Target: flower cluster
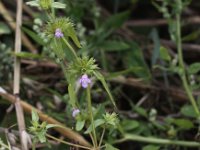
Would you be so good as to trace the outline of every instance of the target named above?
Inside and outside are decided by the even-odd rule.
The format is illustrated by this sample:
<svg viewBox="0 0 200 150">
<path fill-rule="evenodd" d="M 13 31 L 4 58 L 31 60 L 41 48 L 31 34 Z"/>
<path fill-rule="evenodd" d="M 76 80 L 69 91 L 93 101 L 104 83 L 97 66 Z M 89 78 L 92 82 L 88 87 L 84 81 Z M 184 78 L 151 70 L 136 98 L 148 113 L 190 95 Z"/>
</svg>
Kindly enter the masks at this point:
<svg viewBox="0 0 200 150">
<path fill-rule="evenodd" d="M 65 18 L 59 17 L 61 18 L 57 18 L 54 20 L 49 21 L 47 25 L 46 26 L 46 30 L 45 32 L 47 36 L 51 39 L 52 38 L 56 38 L 54 37 L 58 38 L 63 37 L 67 38 L 70 37 L 76 46 L 80 48 L 81 46 L 79 41 L 75 33 L 76 33 L 74 27 L 74 25 L 69 18 Z"/>
<path fill-rule="evenodd" d="M 85 56 L 81 58 L 77 58 L 79 59 L 73 61 L 73 62 L 69 64 L 68 69 L 69 73 L 73 76 L 78 76 L 86 74 L 89 75 L 93 74 L 94 71 L 98 69 L 99 69 L 97 65 L 94 63 L 96 62 L 94 58 L 90 58 Z"/>
</svg>

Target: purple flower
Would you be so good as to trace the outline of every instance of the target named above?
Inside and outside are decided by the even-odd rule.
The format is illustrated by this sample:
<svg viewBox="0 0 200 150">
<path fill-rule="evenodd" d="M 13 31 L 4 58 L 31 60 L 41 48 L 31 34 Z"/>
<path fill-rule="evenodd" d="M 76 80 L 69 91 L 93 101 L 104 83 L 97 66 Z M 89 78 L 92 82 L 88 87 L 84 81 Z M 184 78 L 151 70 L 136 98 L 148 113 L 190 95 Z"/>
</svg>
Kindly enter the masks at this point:
<svg viewBox="0 0 200 150">
<path fill-rule="evenodd" d="M 91 83 L 91 80 L 92 79 L 88 78 L 89 77 L 85 74 L 83 75 L 82 76 L 79 80 L 79 82 L 83 88 L 87 88 L 89 86 L 87 85 Z"/>
<path fill-rule="evenodd" d="M 80 110 L 76 108 L 74 108 L 72 112 L 72 116 L 75 118 L 80 112 Z"/>
<path fill-rule="evenodd" d="M 56 38 L 60 38 L 64 36 L 61 30 L 62 29 L 57 28 L 55 31 L 55 36 Z"/>
</svg>

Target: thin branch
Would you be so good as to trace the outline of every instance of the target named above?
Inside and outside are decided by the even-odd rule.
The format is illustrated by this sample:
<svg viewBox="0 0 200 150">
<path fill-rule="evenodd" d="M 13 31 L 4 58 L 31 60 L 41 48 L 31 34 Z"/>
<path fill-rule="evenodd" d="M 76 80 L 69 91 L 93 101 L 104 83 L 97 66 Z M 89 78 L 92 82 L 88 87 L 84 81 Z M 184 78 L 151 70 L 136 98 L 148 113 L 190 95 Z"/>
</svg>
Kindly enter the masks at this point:
<svg viewBox="0 0 200 150">
<path fill-rule="evenodd" d="M 53 128 L 57 131 L 62 135 L 72 140 L 74 140 L 81 144 L 82 145 L 87 147 L 91 147 L 90 143 L 84 139 L 81 135 L 75 132 L 71 129 L 67 127 L 60 122 L 49 116 L 45 114 L 36 108 L 32 106 L 24 101 L 20 99 L 20 103 L 24 110 L 26 112 L 30 114 L 33 109 L 37 111 L 38 114 L 40 119 L 43 121 L 45 121 L 50 124 L 54 124 L 63 126 L 63 128 Z M 0 91 L 0 96 L 1 96 L 6 100 L 7 100 L 12 103 L 15 103 L 16 101 L 15 96 L 11 95 L 12 94 L 2 93 Z"/>
<path fill-rule="evenodd" d="M 167 25 L 168 23 L 166 19 L 145 19 L 141 20 L 131 20 L 126 22 L 125 25 L 125 26 L 132 27 L 136 27 L 140 26 L 138 27 L 144 26 L 142 27 L 149 26 L 147 27 L 152 26 L 158 26 Z M 193 17 L 184 18 L 184 25 L 186 25 L 193 24 L 191 25 L 198 24 L 196 25 L 200 24 L 200 17 L 198 16 L 191 16 Z"/>
<path fill-rule="evenodd" d="M 17 118 L 18 126 L 20 134 L 21 145 L 21 149 L 24 150 L 28 150 L 28 143 L 24 141 L 28 141 L 25 138 L 23 133 L 25 130 L 26 129 L 25 124 L 23 110 L 21 106 L 19 97 L 20 89 L 20 58 L 17 58 L 15 55 L 14 64 L 14 89 L 13 94 L 15 95 L 16 103 L 15 101 L 15 106 Z M 17 7 L 16 22 L 16 26 L 15 43 L 15 53 L 17 53 L 21 52 L 21 34 L 22 16 L 22 8 L 23 0 L 17 0 Z"/>
<path fill-rule="evenodd" d="M 172 96 L 175 101 L 184 102 L 184 101 L 188 101 L 188 99 L 185 92 L 179 88 L 175 87 L 172 87 L 168 88 L 163 85 L 164 84 L 156 85 L 152 85 L 146 84 L 141 81 L 137 81 L 139 80 L 134 78 L 128 77 L 130 78 L 125 78 L 122 76 L 118 76 L 120 77 L 116 77 L 109 80 L 112 82 L 119 83 L 119 84 L 123 84 L 135 87 L 135 88 L 143 90 L 148 90 L 160 92 L 166 92 L 171 96 Z M 193 92 L 194 97 L 195 96 L 197 96 L 200 94 L 197 92 Z"/>
</svg>

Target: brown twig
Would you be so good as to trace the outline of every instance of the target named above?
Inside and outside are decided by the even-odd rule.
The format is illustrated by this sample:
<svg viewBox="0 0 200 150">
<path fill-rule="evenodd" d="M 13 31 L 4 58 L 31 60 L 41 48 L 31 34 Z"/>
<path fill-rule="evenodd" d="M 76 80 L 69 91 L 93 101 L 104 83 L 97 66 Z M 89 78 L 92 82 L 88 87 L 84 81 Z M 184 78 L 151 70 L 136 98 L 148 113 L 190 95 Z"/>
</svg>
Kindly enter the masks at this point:
<svg viewBox="0 0 200 150">
<path fill-rule="evenodd" d="M 174 100 L 182 102 L 188 101 L 188 99 L 184 91 L 175 87 L 166 88 L 165 86 L 161 85 L 157 86 L 146 84 L 141 81 L 138 81 L 138 79 L 131 78 L 129 77 L 130 78 L 125 78 L 121 76 L 114 78 L 109 81 L 112 81 L 113 82 L 127 85 L 132 86 L 138 89 L 145 90 L 149 90 L 158 92 L 162 92 L 166 93 L 166 92 L 171 96 L 172 96 Z M 194 93 L 193 92 L 194 96 L 198 96 L 200 94 L 198 93 Z"/>
<path fill-rule="evenodd" d="M 137 26 L 141 27 L 142 25 L 142 27 L 149 26 L 147 27 L 152 26 L 158 26 L 167 25 L 168 23 L 166 19 L 146 19 L 142 20 L 131 20 L 126 22 L 125 25 L 125 26 L 130 27 L 139 27 Z M 187 25 L 192 24 L 192 25 L 196 24 L 200 24 L 200 16 L 194 16 L 186 18 L 184 20 L 184 25 Z"/>
<path fill-rule="evenodd" d="M 20 91 L 20 58 L 16 57 L 15 56 L 14 63 L 14 90 L 13 92 L 15 96 L 16 102 L 15 101 L 15 106 L 17 118 L 18 126 L 20 134 L 21 148 L 23 150 L 28 150 L 28 144 L 25 139 L 23 132 L 25 132 L 26 127 L 25 126 L 24 116 L 23 112 L 23 108 L 21 107 L 19 95 Z M 21 51 L 21 34 L 22 16 L 22 8 L 23 0 L 18 0 L 17 3 L 17 9 L 16 18 L 17 18 L 16 22 L 16 26 L 15 43 L 15 53 L 20 53 Z"/>
<path fill-rule="evenodd" d="M 50 124 L 54 124 L 63 126 L 63 128 L 55 128 L 56 132 L 57 131 L 64 136 L 72 140 L 74 140 L 78 142 L 80 142 L 78 143 L 84 146 L 91 147 L 91 146 L 88 141 L 87 141 L 80 135 L 69 128 L 65 127 L 65 125 L 64 125 L 58 121 L 51 117 L 45 114 L 36 108 L 32 106 L 24 101 L 20 99 L 20 103 L 24 110 L 26 112 L 30 114 L 34 108 L 37 111 L 39 116 L 42 121 L 45 121 Z M 5 99 L 14 104 L 16 101 L 15 96 L 14 96 L 10 94 L 4 93 L 0 93 L 0 97 L 1 96 Z"/>
</svg>

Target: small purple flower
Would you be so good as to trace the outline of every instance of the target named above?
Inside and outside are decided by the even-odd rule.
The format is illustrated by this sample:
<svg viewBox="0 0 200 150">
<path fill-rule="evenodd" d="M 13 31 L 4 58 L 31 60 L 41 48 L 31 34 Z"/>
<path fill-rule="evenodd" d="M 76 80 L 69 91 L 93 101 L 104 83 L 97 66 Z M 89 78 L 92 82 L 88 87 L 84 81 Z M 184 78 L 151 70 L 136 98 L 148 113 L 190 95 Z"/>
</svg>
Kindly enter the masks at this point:
<svg viewBox="0 0 200 150">
<path fill-rule="evenodd" d="M 56 38 L 60 38 L 64 36 L 64 35 L 61 30 L 62 29 L 57 28 L 55 31 L 55 36 Z"/>
<path fill-rule="evenodd" d="M 79 80 L 79 82 L 83 88 L 87 88 L 89 86 L 87 85 L 91 83 L 91 80 L 92 79 L 88 78 L 89 77 L 85 74 L 83 75 L 82 76 Z"/>
<path fill-rule="evenodd" d="M 80 110 L 76 108 L 74 108 L 72 112 L 72 116 L 75 118 L 80 112 Z"/>
</svg>

